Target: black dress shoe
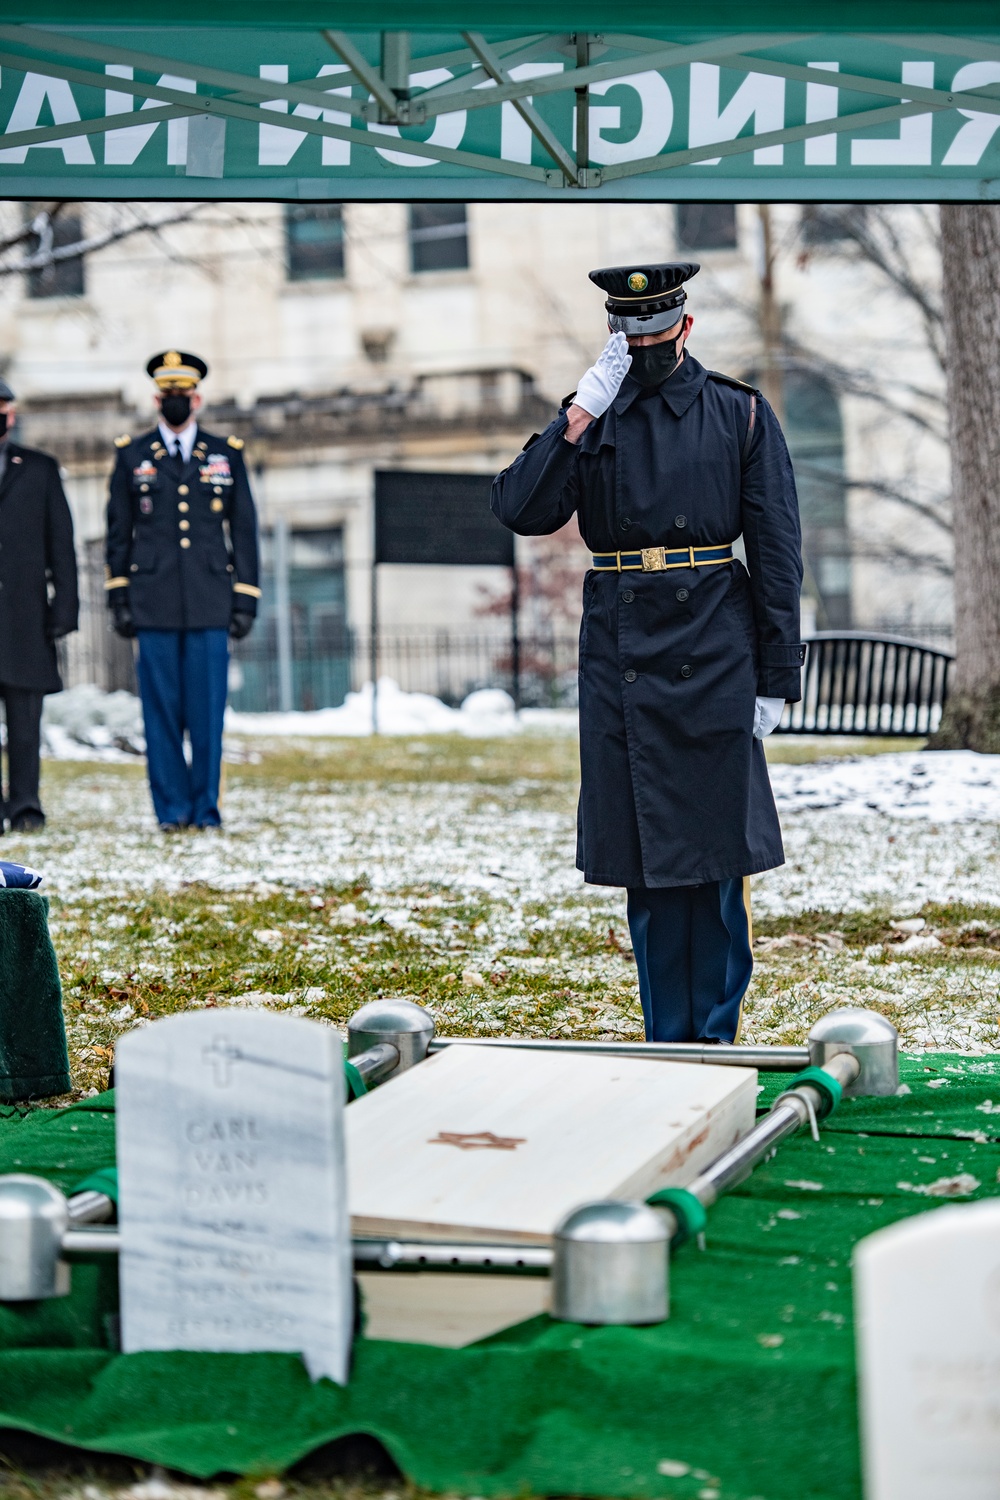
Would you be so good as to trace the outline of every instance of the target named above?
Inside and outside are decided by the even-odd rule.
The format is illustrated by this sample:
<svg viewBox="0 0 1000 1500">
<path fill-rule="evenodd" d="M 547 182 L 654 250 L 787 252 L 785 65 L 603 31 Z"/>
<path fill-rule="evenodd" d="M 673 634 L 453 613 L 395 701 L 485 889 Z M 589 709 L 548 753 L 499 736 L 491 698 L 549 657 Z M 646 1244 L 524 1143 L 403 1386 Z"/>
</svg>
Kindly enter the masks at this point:
<svg viewBox="0 0 1000 1500">
<path fill-rule="evenodd" d="M 45 827 L 45 818 L 43 814 L 32 812 L 25 812 L 12 819 L 10 824 L 11 832 L 19 833 L 39 831 Z"/>
</svg>

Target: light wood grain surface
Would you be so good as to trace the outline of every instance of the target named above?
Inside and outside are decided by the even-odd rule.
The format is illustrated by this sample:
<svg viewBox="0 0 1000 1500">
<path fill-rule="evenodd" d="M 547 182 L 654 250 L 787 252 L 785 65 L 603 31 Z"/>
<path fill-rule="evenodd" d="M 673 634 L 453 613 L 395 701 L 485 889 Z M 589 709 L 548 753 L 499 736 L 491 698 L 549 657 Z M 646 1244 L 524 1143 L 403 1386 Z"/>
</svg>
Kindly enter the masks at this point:
<svg viewBox="0 0 1000 1500">
<path fill-rule="evenodd" d="M 580 1203 L 606 1198 L 642 1198 L 664 1185 L 685 1185 L 709 1162 L 748 1131 L 754 1122 L 757 1071 L 648 1060 L 453 1046 L 354 1102 L 345 1113 L 349 1203 L 354 1234 L 502 1242 L 547 1242 L 561 1218 Z"/>
</svg>

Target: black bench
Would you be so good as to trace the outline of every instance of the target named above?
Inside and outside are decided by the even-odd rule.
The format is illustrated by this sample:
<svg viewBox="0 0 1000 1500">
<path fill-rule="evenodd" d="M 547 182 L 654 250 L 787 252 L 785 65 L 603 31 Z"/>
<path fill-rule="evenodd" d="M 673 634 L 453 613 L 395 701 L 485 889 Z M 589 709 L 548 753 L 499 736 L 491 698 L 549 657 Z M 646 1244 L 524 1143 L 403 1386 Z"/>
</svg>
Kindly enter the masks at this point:
<svg viewBox="0 0 1000 1500">
<path fill-rule="evenodd" d="M 866 735 L 884 737 L 920 737 L 932 734 L 940 722 L 954 659 L 950 654 L 906 639 L 855 632 L 823 632 L 808 640 L 800 702 L 787 706 L 776 733 L 808 735 Z"/>
</svg>

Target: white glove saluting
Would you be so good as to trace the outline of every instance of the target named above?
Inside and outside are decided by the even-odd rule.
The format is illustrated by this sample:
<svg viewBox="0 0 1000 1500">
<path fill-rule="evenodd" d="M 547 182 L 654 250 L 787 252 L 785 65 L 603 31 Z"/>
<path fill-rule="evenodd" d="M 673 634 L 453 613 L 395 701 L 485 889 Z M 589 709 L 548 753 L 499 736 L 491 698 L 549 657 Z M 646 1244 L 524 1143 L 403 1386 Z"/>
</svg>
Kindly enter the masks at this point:
<svg viewBox="0 0 1000 1500">
<path fill-rule="evenodd" d="M 753 734 L 757 739 L 762 739 L 771 733 L 777 726 L 780 721 L 785 704 L 785 699 L 779 698 L 758 696 L 755 701 L 755 710 Z"/>
<path fill-rule="evenodd" d="M 630 367 L 632 361 L 625 333 L 617 332 L 612 334 L 595 364 L 589 368 L 581 378 L 573 402 L 594 418 L 601 416 L 613 402 Z"/>
</svg>

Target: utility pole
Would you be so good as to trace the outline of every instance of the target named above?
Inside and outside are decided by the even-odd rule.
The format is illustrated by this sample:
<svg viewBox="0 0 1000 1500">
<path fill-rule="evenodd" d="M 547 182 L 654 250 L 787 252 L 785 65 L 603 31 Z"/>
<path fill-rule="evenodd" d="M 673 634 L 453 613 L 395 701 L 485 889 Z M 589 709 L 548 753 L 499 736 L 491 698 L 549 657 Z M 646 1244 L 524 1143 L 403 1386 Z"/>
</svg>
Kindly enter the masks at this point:
<svg viewBox="0 0 1000 1500">
<path fill-rule="evenodd" d="M 776 288 L 774 235 L 770 204 L 762 203 L 758 205 L 760 229 L 760 285 L 759 316 L 763 353 L 760 375 L 760 387 L 775 413 L 779 422 L 783 424 L 785 418 L 782 361 L 782 316 Z"/>
</svg>

